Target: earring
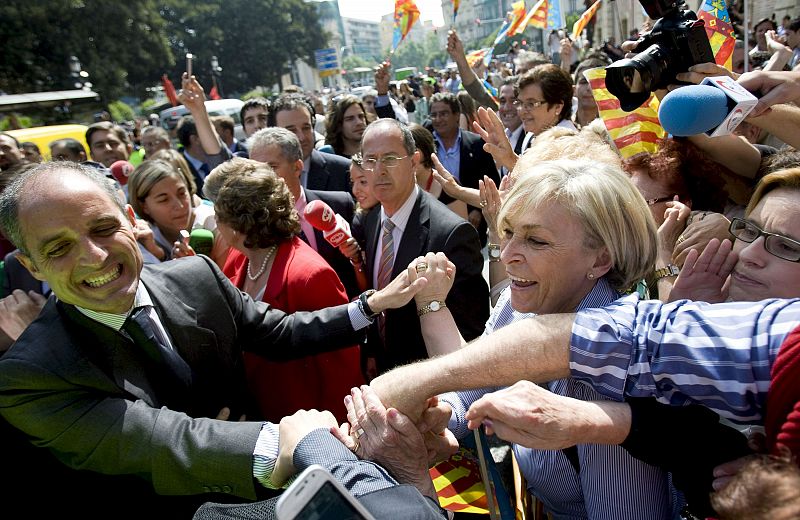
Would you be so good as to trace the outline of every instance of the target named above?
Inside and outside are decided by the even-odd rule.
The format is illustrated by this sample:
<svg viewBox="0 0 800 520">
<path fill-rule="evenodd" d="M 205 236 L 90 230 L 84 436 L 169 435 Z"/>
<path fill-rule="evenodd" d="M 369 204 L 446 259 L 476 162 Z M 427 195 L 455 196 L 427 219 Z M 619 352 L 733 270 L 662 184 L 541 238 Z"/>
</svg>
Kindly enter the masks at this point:
<svg viewBox="0 0 800 520">
<path fill-rule="evenodd" d="M 595 277 L 596 276 L 592 273 L 588 273 L 587 277 L 589 278 L 587 279 L 593 280 Z"/>
</svg>

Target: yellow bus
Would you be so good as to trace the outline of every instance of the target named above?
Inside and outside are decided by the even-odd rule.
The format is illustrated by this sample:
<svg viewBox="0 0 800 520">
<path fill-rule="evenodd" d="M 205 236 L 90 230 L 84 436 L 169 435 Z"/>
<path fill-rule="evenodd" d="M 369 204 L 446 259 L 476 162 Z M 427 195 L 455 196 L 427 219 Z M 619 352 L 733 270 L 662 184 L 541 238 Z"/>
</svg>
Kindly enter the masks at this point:
<svg viewBox="0 0 800 520">
<path fill-rule="evenodd" d="M 80 142 L 84 147 L 88 158 L 89 154 L 89 148 L 85 139 L 85 134 L 88 126 L 79 124 L 66 124 L 62 125 L 56 125 L 37 127 L 6 131 L 20 142 L 34 142 L 39 148 L 44 160 L 50 160 L 50 151 L 49 144 L 54 141 L 64 138 L 73 138 Z"/>
</svg>

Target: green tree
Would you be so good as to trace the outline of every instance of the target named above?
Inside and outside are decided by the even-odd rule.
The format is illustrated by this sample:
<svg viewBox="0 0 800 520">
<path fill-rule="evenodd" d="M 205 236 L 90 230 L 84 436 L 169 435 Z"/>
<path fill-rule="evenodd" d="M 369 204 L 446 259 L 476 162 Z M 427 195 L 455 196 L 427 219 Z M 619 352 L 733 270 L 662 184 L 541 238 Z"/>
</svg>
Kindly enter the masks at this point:
<svg viewBox="0 0 800 520">
<path fill-rule="evenodd" d="M 129 121 L 134 119 L 135 113 L 132 107 L 122 101 L 119 100 L 109 103 L 108 108 L 113 120 L 118 122 L 125 121 Z"/>
<path fill-rule="evenodd" d="M 155 0 L 127 0 L 123 2 L 109 2 L 105 0 L 51 0 L 36 2 L 17 0 L 7 0 L 0 4 L 0 43 L 5 58 L 0 63 L 0 89 L 9 93 L 69 89 L 74 88 L 75 78 L 71 77 L 69 67 L 70 56 L 76 56 L 89 74 L 88 79 L 105 100 L 115 99 L 126 93 L 141 89 L 159 75 L 159 71 L 173 63 L 165 32 L 165 25 L 158 12 Z"/>
</svg>

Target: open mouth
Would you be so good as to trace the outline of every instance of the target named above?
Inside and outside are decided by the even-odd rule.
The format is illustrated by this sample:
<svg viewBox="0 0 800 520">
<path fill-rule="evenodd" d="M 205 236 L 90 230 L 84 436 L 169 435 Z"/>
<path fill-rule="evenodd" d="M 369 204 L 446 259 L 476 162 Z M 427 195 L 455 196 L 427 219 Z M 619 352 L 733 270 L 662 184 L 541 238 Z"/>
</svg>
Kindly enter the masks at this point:
<svg viewBox="0 0 800 520">
<path fill-rule="evenodd" d="M 117 264 L 111 271 L 107 273 L 102 275 L 88 278 L 82 282 L 92 288 L 98 288 L 103 286 L 119 278 L 121 274 L 122 268 L 122 264 Z"/>
<path fill-rule="evenodd" d="M 537 282 L 530 280 L 513 276 L 514 275 L 509 275 L 509 278 L 511 281 L 512 286 L 516 287 L 523 288 L 529 287 L 535 285 Z"/>
</svg>

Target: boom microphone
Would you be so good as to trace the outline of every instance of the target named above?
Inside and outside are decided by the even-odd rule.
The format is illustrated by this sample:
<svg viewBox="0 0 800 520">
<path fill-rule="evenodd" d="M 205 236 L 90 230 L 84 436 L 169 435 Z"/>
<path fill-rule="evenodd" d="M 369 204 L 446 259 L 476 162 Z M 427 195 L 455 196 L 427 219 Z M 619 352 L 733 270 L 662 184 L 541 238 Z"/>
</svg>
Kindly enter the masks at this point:
<svg viewBox="0 0 800 520">
<path fill-rule="evenodd" d="M 678 88 L 665 96 L 661 102 L 659 109 L 659 120 L 666 131 L 675 136 L 688 136 L 705 133 L 712 137 L 729 135 L 757 104 L 758 99 L 728 76 L 707 78 L 700 84 Z"/>
<path fill-rule="evenodd" d="M 321 200 L 314 200 L 307 203 L 304 212 L 304 216 L 307 222 L 313 227 L 323 232 L 323 236 L 333 247 L 337 247 L 352 237 L 349 224 L 344 218 L 334 212 L 331 207 Z"/>
</svg>

